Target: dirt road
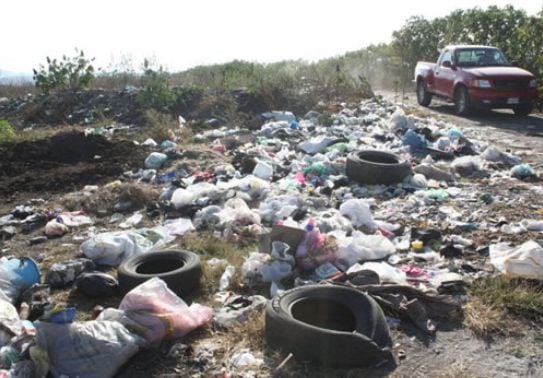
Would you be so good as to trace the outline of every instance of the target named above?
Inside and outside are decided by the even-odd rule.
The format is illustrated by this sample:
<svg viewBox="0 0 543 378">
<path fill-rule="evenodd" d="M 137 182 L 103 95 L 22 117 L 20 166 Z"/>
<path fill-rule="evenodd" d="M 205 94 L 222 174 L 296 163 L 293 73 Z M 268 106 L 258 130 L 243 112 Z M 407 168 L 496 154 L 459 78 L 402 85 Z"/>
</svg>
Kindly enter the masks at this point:
<svg viewBox="0 0 543 378">
<path fill-rule="evenodd" d="M 415 92 L 404 95 L 403 104 L 414 111 L 418 115 L 425 115 L 450 122 L 462 128 L 468 137 L 478 139 L 501 147 L 521 156 L 523 160 L 531 164 L 537 169 L 543 168 L 543 114 L 533 114 L 527 117 L 516 116 L 509 110 L 478 111 L 468 117 L 462 117 L 455 115 L 453 105 L 441 100 L 433 99 L 431 105 L 426 108 L 418 105 Z M 393 102 L 402 103 L 401 94 L 397 95 L 393 92 L 387 91 L 376 91 L 376 93 Z"/>
</svg>

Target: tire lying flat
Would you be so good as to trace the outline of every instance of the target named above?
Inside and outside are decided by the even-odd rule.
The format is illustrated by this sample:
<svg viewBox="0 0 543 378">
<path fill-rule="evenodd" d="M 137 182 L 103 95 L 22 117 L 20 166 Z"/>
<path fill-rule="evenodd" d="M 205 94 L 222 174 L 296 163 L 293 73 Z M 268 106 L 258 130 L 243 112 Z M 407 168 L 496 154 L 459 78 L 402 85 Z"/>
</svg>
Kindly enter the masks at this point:
<svg viewBox="0 0 543 378">
<path fill-rule="evenodd" d="M 121 292 L 126 293 L 140 284 L 154 277 L 158 277 L 165 281 L 168 287 L 174 292 L 182 298 L 190 295 L 199 284 L 202 273 L 201 263 L 199 257 L 193 252 L 182 250 L 165 250 L 161 251 L 153 251 L 137 255 L 121 263 L 118 269 L 118 279 Z"/>
<path fill-rule="evenodd" d="M 292 289 L 276 297 L 268 303 L 266 314 L 266 337 L 268 345 L 293 353 L 297 359 L 310 361 L 315 364 L 323 366 L 338 367 L 371 366 L 392 358 L 391 352 L 392 342 L 384 314 L 378 304 L 369 296 L 352 288 L 328 285 L 312 285 Z"/>
<path fill-rule="evenodd" d="M 400 156 L 390 152 L 375 150 L 365 150 L 351 153 L 347 158 L 346 167 L 346 173 L 349 178 L 362 184 L 371 185 L 381 184 L 386 185 L 394 184 L 402 182 L 411 172 L 411 168 L 408 162 Z"/>
</svg>

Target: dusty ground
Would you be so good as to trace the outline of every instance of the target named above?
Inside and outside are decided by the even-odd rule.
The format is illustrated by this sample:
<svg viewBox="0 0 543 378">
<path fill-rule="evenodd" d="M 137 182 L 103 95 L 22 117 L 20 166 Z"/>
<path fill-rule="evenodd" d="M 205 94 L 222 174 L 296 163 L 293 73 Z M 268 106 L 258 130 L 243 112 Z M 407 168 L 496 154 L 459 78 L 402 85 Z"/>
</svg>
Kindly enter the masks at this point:
<svg viewBox="0 0 543 378">
<path fill-rule="evenodd" d="M 431 338 L 403 321 L 400 328 L 392 330 L 398 366 L 346 371 L 320 371 L 307 365 L 290 360 L 276 376 L 319 377 L 361 377 L 365 376 L 418 377 L 543 377 L 543 330 L 540 323 L 527 322 L 511 337 L 498 336 L 483 339 L 475 336 L 459 322 L 455 324 L 440 324 L 436 336 Z M 61 198 L 69 191 L 82 188 L 86 184 L 105 183 L 116 179 L 124 170 L 140 168 L 148 151 L 127 142 L 111 143 L 97 136 L 83 142 L 77 134 L 68 134 L 46 142 L 33 142 L 0 150 L 0 193 L 5 197 L 0 209 L 4 215 L 16 205 L 33 198 L 43 198 L 52 210 L 62 204 Z M 232 350 L 232 340 L 241 342 L 230 335 L 215 331 L 210 327 L 194 333 L 181 342 L 191 346 L 187 351 L 176 356 L 167 356 L 172 343 L 168 342 L 155 349 L 139 353 L 119 372 L 118 377 L 222 376 L 228 360 L 221 360 L 221 356 Z M 427 109 L 416 107 L 409 110 L 420 116 L 431 116 L 449 121 L 463 128 L 467 136 L 482 139 L 521 155 L 523 159 L 539 169 L 543 168 L 543 118 L 536 116 L 521 118 L 502 112 L 489 112 L 469 118 L 454 117 L 451 105 L 438 103 Z M 28 255 L 38 258 L 45 269 L 55 261 L 71 258 L 77 255 L 80 241 L 75 238 L 76 233 L 35 246 L 28 246 L 27 238 L 41 234 L 39 230 L 27 235 L 18 235 L 2 247 L 5 254 Z M 67 290 L 60 290 L 53 293 L 59 304 L 74 305 L 79 308 L 78 320 L 90 319 L 90 311 L 95 305 L 116 306 L 122 297 L 114 297 L 107 301 L 89 300 Z M 195 151 L 179 159 L 176 163 L 194 170 L 222 162 L 221 158 L 202 144 L 186 148 Z M 262 347 L 266 365 L 254 374 L 257 376 L 271 376 L 274 369 L 287 355 L 266 349 L 258 329 L 245 332 L 254 345 Z M 543 200 L 530 196 L 530 202 L 518 207 L 489 208 L 489 214 L 496 212 L 512 221 L 521 219 L 543 206 Z M 529 233 L 502 239 L 522 242 L 539 235 Z M 474 233 L 473 239 L 487 244 L 497 236 Z M 516 187 L 509 188 L 509 192 L 526 191 L 530 184 L 519 183 Z M 477 263 L 485 264 L 485 256 L 476 256 Z M 97 227 L 106 226 L 106 219 L 97 221 Z M 496 187 L 488 191 L 498 193 L 504 188 Z M 412 103 L 415 95 L 411 95 L 406 103 Z M 211 349 L 212 357 L 206 355 Z M 474 184 L 466 181 L 464 185 Z"/>
</svg>

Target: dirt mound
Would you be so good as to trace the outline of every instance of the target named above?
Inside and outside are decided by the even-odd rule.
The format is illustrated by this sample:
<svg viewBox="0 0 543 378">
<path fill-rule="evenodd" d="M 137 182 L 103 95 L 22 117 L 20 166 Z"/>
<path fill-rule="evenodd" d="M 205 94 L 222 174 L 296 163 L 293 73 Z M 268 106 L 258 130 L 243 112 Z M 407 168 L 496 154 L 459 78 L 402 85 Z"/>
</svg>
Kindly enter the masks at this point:
<svg viewBox="0 0 543 378">
<path fill-rule="evenodd" d="M 30 126 L 42 127 L 47 125 L 54 126 L 84 124 L 90 124 L 98 120 L 106 118 L 120 123 L 141 125 L 143 121 L 143 114 L 136 101 L 136 93 L 130 93 L 122 91 L 109 91 L 97 89 L 74 91 L 69 90 L 57 92 L 50 95 L 39 95 L 13 100 L 4 105 L 0 106 L 0 118 L 8 119 L 16 128 L 22 128 Z"/>
<path fill-rule="evenodd" d="M 0 193 L 5 195 L 14 193 L 18 191 L 68 191 L 89 184 L 98 184 L 115 178 L 123 172 L 128 169 L 141 167 L 147 153 L 142 149 L 127 141 L 112 142 L 101 136 L 96 135 L 86 136 L 82 133 L 77 131 L 70 131 L 57 134 L 48 139 L 3 146 L 0 150 Z"/>
</svg>

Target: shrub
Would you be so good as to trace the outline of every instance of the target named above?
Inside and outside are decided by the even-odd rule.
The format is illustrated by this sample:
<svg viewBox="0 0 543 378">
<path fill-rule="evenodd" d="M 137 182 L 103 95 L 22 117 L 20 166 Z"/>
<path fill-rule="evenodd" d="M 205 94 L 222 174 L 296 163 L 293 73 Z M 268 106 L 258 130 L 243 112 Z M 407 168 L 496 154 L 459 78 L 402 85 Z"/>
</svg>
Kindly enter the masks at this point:
<svg viewBox="0 0 543 378">
<path fill-rule="evenodd" d="M 170 109 L 175 103 L 177 99 L 175 92 L 170 89 L 169 82 L 169 74 L 160 67 L 157 71 L 151 68 L 148 60 L 144 59 L 144 74 L 142 79 L 144 90 L 138 94 L 137 101 L 144 109 L 153 109 L 159 111 L 169 111 Z"/>
<path fill-rule="evenodd" d="M 95 68 L 90 64 L 95 58 L 89 59 L 85 58 L 84 52 L 76 49 L 76 54 L 72 57 L 63 56 L 61 60 L 53 59 L 46 57 L 47 67 L 40 65 L 38 70 L 33 69 L 33 79 L 36 87 L 44 93 L 48 94 L 52 91 L 56 90 L 67 89 L 77 90 L 83 88 L 88 87 L 94 78 Z"/>
<path fill-rule="evenodd" d="M 3 142 L 12 139 L 15 135 L 15 133 L 12 127 L 8 121 L 4 120 L 0 120 L 0 142 Z"/>
</svg>

